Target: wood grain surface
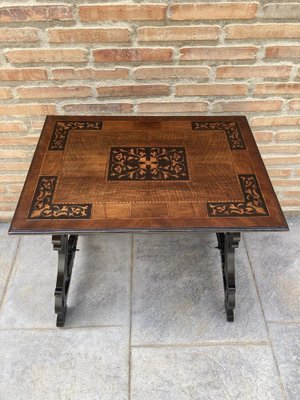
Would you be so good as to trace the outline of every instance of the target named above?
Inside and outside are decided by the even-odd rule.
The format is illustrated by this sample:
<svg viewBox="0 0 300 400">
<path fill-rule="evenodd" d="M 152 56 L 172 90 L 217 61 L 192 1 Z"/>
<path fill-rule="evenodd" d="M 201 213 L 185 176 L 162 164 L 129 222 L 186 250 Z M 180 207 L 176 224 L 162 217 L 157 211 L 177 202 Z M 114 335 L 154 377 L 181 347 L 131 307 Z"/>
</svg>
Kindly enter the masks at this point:
<svg viewBox="0 0 300 400">
<path fill-rule="evenodd" d="M 106 231 L 212 230 L 217 231 L 266 230 L 288 230 L 287 225 L 246 118 L 241 116 L 211 117 L 121 117 L 47 116 L 43 129 L 10 229 L 10 233 L 48 233 L 59 232 L 88 233 Z"/>
</svg>

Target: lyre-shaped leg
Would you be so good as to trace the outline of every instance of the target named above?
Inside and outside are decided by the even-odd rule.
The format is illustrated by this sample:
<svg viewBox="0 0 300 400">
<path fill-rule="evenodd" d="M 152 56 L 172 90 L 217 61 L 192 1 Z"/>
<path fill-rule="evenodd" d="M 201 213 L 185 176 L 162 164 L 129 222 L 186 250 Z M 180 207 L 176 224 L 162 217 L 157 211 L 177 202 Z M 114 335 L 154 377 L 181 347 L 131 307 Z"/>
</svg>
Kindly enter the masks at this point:
<svg viewBox="0 0 300 400">
<path fill-rule="evenodd" d="M 58 270 L 56 286 L 55 291 L 55 312 L 57 314 L 57 318 L 56 327 L 63 327 L 65 322 L 67 307 L 67 300 L 75 254 L 78 237 L 77 235 L 70 235 L 68 238 L 68 235 L 53 235 L 52 237 L 53 249 L 58 251 Z"/>
<path fill-rule="evenodd" d="M 232 322 L 234 321 L 235 295 L 236 290 L 235 283 L 235 260 L 234 258 L 235 248 L 238 248 L 239 243 L 240 239 L 240 233 L 234 232 L 232 233 L 217 233 L 218 245 L 218 249 L 220 250 L 222 265 L 223 281 L 224 285 L 225 301 L 225 306 L 227 321 Z"/>
</svg>

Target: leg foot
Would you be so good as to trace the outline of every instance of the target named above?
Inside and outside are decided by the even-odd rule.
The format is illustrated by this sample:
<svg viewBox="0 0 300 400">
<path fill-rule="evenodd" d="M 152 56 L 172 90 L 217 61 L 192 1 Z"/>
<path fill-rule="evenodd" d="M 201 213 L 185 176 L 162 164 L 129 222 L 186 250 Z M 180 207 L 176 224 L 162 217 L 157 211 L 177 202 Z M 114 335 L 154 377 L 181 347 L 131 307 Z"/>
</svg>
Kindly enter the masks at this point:
<svg viewBox="0 0 300 400">
<path fill-rule="evenodd" d="M 235 248 L 238 248 L 239 243 L 240 239 L 240 233 L 237 233 L 217 233 L 218 244 L 218 248 L 220 251 L 222 264 L 223 282 L 224 286 L 225 302 L 226 317 L 228 322 L 234 322 L 235 295 L 236 290 L 235 283 L 235 262 L 234 258 Z"/>
<path fill-rule="evenodd" d="M 72 273 L 72 271 L 76 249 L 78 237 L 77 235 L 70 235 L 68 238 L 68 235 L 52 235 L 53 250 L 58 251 L 58 270 L 56 286 L 55 293 L 55 313 L 57 314 L 57 318 L 56 327 L 63 327 L 65 323 L 66 314 L 67 310 L 67 300 L 68 294 Z"/>
</svg>

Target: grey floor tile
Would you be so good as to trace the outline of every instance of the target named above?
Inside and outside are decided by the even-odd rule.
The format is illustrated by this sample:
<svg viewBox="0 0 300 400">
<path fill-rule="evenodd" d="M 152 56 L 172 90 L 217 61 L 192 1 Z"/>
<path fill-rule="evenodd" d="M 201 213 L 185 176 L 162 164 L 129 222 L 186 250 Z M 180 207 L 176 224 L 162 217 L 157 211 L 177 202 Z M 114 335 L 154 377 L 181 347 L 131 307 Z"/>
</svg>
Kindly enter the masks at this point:
<svg viewBox="0 0 300 400">
<path fill-rule="evenodd" d="M 118 325 L 129 324 L 129 272 L 131 256 L 131 235 L 121 235 L 95 235 L 87 237 L 80 237 L 78 245 L 80 251 L 76 253 L 75 261 L 68 302 L 68 310 L 66 326 L 85 326 Z M 53 251 L 50 237 L 43 236 L 27 237 L 21 239 L 20 249 L 17 256 L 15 273 L 10 280 L 0 316 L 0 326 L 19 328 L 47 328 L 55 326 L 54 302 L 54 290 L 56 281 L 57 265 L 57 252 Z"/>
<path fill-rule="evenodd" d="M 8 236 L 8 234 L 9 224 L 7 223 L 0 222 L 0 236 L 5 235 L 3 236 Z"/>
<path fill-rule="evenodd" d="M 0 305 L 2 299 L 9 275 L 10 274 L 13 262 L 18 245 L 19 239 L 18 237 L 11 237 L 7 236 L 8 224 L 1 223 L 0 226 Z"/>
<path fill-rule="evenodd" d="M 300 400 L 300 324 L 283 324 L 270 323 L 269 326 L 271 338 L 273 345 L 275 354 L 279 367 L 280 372 L 287 395 L 287 400 Z"/>
<path fill-rule="evenodd" d="M 43 399 L 52 400 L 128 400 L 128 328 L 101 328 L 34 331 L 26 330 L 0 331 L 0 357 L 1 361 L 0 376 L 0 398 L 4 400 L 39 400 Z"/>
<path fill-rule="evenodd" d="M 266 318 L 269 321 L 293 321 L 300 320 L 300 218 L 291 218 L 288 220 L 291 231 L 287 232 L 277 233 L 273 232 L 269 233 L 249 233 L 244 236 L 246 246 L 248 250 L 251 263 L 254 273 Z"/>
<path fill-rule="evenodd" d="M 166 344 L 197 343 L 204 341 L 255 341 L 266 340 L 266 330 L 243 243 L 237 251 L 236 264 L 237 304 L 234 323 L 227 322 L 225 316 L 223 287 L 220 256 L 216 246 L 216 234 L 206 234 L 184 233 L 185 234 L 135 235 L 134 245 L 135 261 L 133 280 L 133 299 L 132 344 L 153 344 L 162 343 Z"/>
<path fill-rule="evenodd" d="M 264 345 L 239 346 L 231 345 L 227 346 L 209 346 L 189 348 L 134 348 L 132 353 L 131 400 L 246 400 L 275 400 L 284 399 L 280 385 L 278 375 L 270 348 Z"/>
</svg>

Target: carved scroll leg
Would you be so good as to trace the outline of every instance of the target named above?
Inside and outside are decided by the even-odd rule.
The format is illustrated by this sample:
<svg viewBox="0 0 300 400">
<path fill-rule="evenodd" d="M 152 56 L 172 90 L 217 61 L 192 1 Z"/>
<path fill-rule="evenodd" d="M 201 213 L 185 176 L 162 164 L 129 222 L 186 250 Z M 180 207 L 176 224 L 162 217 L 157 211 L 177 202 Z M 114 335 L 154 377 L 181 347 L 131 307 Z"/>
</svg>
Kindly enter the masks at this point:
<svg viewBox="0 0 300 400">
<path fill-rule="evenodd" d="M 217 233 L 218 245 L 218 249 L 220 250 L 222 265 L 223 281 L 224 285 L 225 301 L 225 306 L 227 321 L 232 322 L 234 321 L 235 295 L 236 290 L 235 283 L 235 259 L 234 261 L 235 248 L 239 248 L 238 247 L 240 239 L 240 233 Z"/>
<path fill-rule="evenodd" d="M 57 314 L 57 318 L 56 327 L 63 327 L 65 322 L 67 307 L 67 300 L 75 254 L 78 237 L 77 235 L 70 235 L 68 238 L 68 235 L 53 235 L 52 237 L 53 249 L 58 251 L 58 270 L 56 286 L 55 293 L 55 312 Z"/>
</svg>

